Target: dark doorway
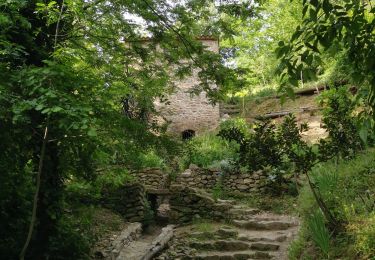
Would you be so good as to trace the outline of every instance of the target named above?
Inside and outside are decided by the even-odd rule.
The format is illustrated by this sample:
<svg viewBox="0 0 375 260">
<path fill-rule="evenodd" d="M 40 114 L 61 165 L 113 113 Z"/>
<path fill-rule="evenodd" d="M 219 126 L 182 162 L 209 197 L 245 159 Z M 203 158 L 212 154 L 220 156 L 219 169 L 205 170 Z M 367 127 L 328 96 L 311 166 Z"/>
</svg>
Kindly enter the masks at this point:
<svg viewBox="0 0 375 260">
<path fill-rule="evenodd" d="M 188 129 L 188 130 L 183 131 L 182 134 L 182 139 L 185 140 L 189 140 L 195 136 L 195 131 L 193 130 Z"/>
</svg>

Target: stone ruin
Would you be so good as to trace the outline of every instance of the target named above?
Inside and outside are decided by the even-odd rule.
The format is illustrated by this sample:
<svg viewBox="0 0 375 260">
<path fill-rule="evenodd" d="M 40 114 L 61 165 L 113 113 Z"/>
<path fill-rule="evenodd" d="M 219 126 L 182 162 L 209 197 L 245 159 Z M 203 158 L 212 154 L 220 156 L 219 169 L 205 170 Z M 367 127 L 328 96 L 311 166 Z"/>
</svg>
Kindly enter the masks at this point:
<svg viewBox="0 0 375 260">
<path fill-rule="evenodd" d="M 205 92 L 202 92 L 198 95 L 191 95 L 190 91 L 197 85 L 199 84 L 198 70 L 194 70 L 193 74 L 181 80 L 175 80 L 176 89 L 175 92 L 168 97 L 168 104 L 163 104 L 159 102 L 155 102 L 156 109 L 160 112 L 162 117 L 169 123 L 168 131 L 176 135 L 180 135 L 182 138 L 187 139 L 193 136 L 212 130 L 216 129 L 220 121 L 220 113 L 218 104 L 214 105 L 209 102 Z M 209 37 L 200 37 L 199 39 L 202 43 L 210 51 L 217 53 L 219 52 L 219 43 L 217 39 Z M 212 88 L 216 88 L 216 84 L 212 84 Z"/>
</svg>

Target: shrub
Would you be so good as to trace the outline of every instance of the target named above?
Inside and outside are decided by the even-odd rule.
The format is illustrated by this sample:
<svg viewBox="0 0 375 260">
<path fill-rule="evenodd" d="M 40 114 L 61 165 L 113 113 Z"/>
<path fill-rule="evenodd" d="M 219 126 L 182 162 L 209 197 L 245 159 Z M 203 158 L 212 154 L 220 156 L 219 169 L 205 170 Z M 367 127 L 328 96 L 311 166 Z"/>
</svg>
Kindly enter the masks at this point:
<svg viewBox="0 0 375 260">
<path fill-rule="evenodd" d="M 233 124 L 229 124 L 225 127 L 222 127 L 218 135 L 224 139 L 230 141 L 234 141 L 239 144 L 237 165 L 246 167 L 248 171 L 252 171 L 268 169 L 269 175 L 269 186 L 273 192 L 280 193 L 282 189 L 281 186 L 289 186 L 283 185 L 286 181 L 285 176 L 290 175 L 291 169 L 291 162 L 295 162 L 297 167 L 297 172 L 302 172 L 301 167 L 309 167 L 305 165 L 311 162 L 313 158 L 309 158 L 311 152 L 301 138 L 300 132 L 306 129 L 304 125 L 300 128 L 297 125 L 296 118 L 292 115 L 287 115 L 280 126 L 276 127 L 270 120 L 266 120 L 255 123 L 251 131 L 244 131 L 242 126 L 238 127 Z M 300 150 L 304 147 L 305 156 L 302 156 L 301 151 L 297 155 L 296 151 L 297 147 Z"/>
<path fill-rule="evenodd" d="M 332 154 L 336 154 L 344 158 L 353 157 L 357 151 L 361 149 L 362 145 L 361 139 L 359 135 L 359 132 L 356 126 L 356 119 L 353 114 L 355 107 L 355 103 L 352 99 L 351 95 L 347 88 L 341 87 L 343 88 L 336 88 L 323 92 L 319 100 L 321 106 L 323 106 L 323 127 L 327 130 L 329 135 L 327 140 L 321 140 L 320 145 L 323 151 L 321 152 L 323 156 Z"/>
<path fill-rule="evenodd" d="M 110 190 L 115 189 L 133 180 L 133 176 L 131 176 L 127 170 L 118 168 L 118 169 L 105 170 L 99 173 L 96 179 L 90 182 L 83 180 L 78 179 L 74 179 L 67 183 L 65 190 L 68 200 L 76 202 L 93 203 L 95 204 L 99 202 L 102 197 L 103 190 Z"/>
<path fill-rule="evenodd" d="M 248 135 L 240 128 L 233 126 L 220 129 L 219 136 L 228 141 L 234 141 L 239 144 L 239 153 L 238 164 L 242 166 L 247 167 L 250 171 L 254 171 L 262 169 L 268 166 L 278 167 L 282 162 L 282 154 L 279 147 L 275 129 L 275 125 L 270 123 L 270 121 L 263 121 L 255 124 L 252 132 Z"/>
<path fill-rule="evenodd" d="M 251 132 L 250 126 L 246 121 L 245 119 L 241 118 L 235 118 L 233 119 L 229 119 L 224 121 L 220 123 L 219 130 L 219 131 L 235 128 L 242 132 L 246 137 L 250 135 L 250 130 Z"/>
</svg>

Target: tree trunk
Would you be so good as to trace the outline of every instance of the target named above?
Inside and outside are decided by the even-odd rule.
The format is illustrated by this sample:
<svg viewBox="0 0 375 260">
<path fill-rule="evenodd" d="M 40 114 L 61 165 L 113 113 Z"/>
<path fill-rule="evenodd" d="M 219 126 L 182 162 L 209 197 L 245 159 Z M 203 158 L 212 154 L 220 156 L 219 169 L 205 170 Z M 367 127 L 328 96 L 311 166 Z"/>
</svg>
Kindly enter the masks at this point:
<svg viewBox="0 0 375 260">
<path fill-rule="evenodd" d="M 336 231 L 339 226 L 339 224 L 335 217 L 332 215 L 325 203 L 319 195 L 317 194 L 313 183 L 312 183 L 308 173 L 306 171 L 305 175 L 306 174 L 310 188 L 317 203 L 320 209 L 322 210 L 323 214 L 328 222 L 328 226 L 329 226 L 331 231 Z"/>
<path fill-rule="evenodd" d="M 29 229 L 26 241 L 24 245 L 20 254 L 20 260 L 23 260 L 30 242 L 34 228 L 36 220 L 36 217 L 37 207 L 39 195 L 41 180 L 41 176 L 43 168 L 43 164 L 44 160 L 47 141 L 48 135 L 48 126 L 45 127 L 45 128 L 40 157 L 37 175 L 36 186 L 36 190 L 34 196 L 33 204 L 32 215 L 30 222 Z"/>
</svg>

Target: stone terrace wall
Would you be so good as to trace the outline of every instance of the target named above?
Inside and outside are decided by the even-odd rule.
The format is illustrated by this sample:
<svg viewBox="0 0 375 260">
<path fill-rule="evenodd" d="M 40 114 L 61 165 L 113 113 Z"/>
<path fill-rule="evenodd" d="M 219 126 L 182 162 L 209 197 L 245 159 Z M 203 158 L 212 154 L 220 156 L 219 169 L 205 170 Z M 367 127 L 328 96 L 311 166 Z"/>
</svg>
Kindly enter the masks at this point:
<svg viewBox="0 0 375 260">
<path fill-rule="evenodd" d="M 149 168 L 141 170 L 140 171 L 131 173 L 137 183 L 144 185 L 146 191 L 151 192 L 157 190 L 165 190 L 169 189 L 170 184 L 177 185 L 187 186 L 200 189 L 211 190 L 218 184 L 225 190 L 231 192 L 254 192 L 263 191 L 266 183 L 267 173 L 262 171 L 258 171 L 253 173 L 239 174 L 222 174 L 220 170 L 216 169 L 207 169 L 198 167 L 192 164 L 186 171 L 178 175 L 175 180 L 171 181 L 168 174 L 157 168 Z"/>
<path fill-rule="evenodd" d="M 263 191 L 266 181 L 267 177 L 266 173 L 262 171 L 258 171 L 251 174 L 222 174 L 219 170 L 215 169 L 205 169 L 197 167 L 193 165 L 188 169 L 182 173 L 178 176 L 174 183 L 202 189 L 210 190 L 214 188 L 216 184 L 221 185 L 224 190 L 231 192 L 252 192 Z"/>
<path fill-rule="evenodd" d="M 147 213 L 147 201 L 145 188 L 142 184 L 136 183 L 129 183 L 115 190 L 109 189 L 105 193 L 103 205 L 106 207 L 114 210 L 121 214 L 125 219 L 131 222 L 141 222 L 144 220 Z"/>
<path fill-rule="evenodd" d="M 148 190 L 152 190 L 167 189 L 169 185 L 169 179 L 168 174 L 163 172 L 163 171 L 158 168 L 147 168 L 134 172 L 130 173 L 135 179 L 138 182 L 144 185 L 147 191 Z"/>
</svg>

